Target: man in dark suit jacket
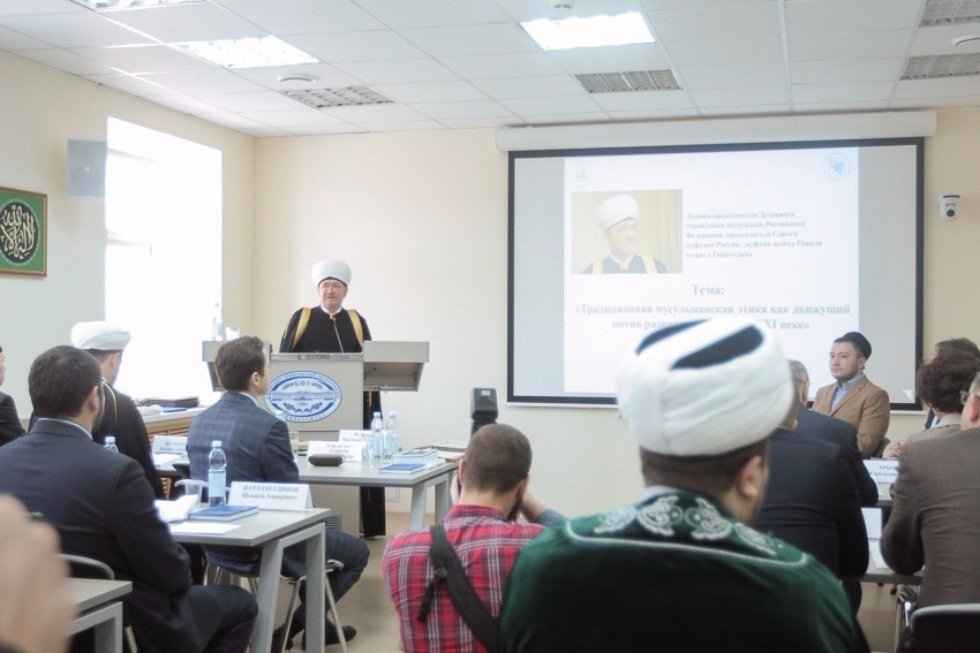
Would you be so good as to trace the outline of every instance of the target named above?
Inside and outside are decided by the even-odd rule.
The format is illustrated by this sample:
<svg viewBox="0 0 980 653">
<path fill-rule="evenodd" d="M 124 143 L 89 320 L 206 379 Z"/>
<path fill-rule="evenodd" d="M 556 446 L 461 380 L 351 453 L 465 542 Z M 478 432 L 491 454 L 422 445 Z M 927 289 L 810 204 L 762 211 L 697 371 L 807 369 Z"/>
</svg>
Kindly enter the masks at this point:
<svg viewBox="0 0 980 653">
<path fill-rule="evenodd" d="M 257 401 L 267 392 L 269 381 L 268 357 L 261 339 L 253 336 L 245 336 L 221 345 L 215 360 L 215 367 L 225 393 L 218 402 L 198 415 L 192 423 L 188 438 L 191 478 L 207 479 L 208 459 L 213 440 L 221 440 L 227 459 L 227 482 L 241 481 L 299 483 L 298 469 L 293 457 L 286 424 L 258 406 Z M 335 599 L 339 600 L 359 578 L 368 563 L 369 550 L 361 539 L 337 530 L 326 530 L 326 557 L 344 563 L 344 569 L 331 574 L 329 580 Z M 302 545 L 285 549 L 283 571 L 294 578 L 305 575 L 305 558 Z M 257 550 L 253 560 L 218 558 L 219 564 L 248 571 L 258 571 Z M 293 635 L 304 628 L 305 610 L 296 611 L 291 631 Z M 328 645 L 336 638 L 335 628 L 330 627 L 325 630 Z M 357 633 L 353 627 L 344 626 L 345 635 L 349 640 Z M 210 551 L 208 558 L 217 559 Z"/>
<path fill-rule="evenodd" d="M 0 446 L 7 443 L 24 434 L 24 430 L 17 413 L 15 404 L 13 398 L 4 393 L 0 392 Z M 0 349 L 0 385 L 4 383 L 6 370 L 5 363 L 5 355 L 1 346 Z"/>
<path fill-rule="evenodd" d="M 891 490 L 893 503 L 891 515 L 883 530 L 881 542 L 882 554 L 890 567 L 901 574 L 912 574 L 925 567 L 919 598 L 919 606 L 980 602 L 980 567 L 977 563 L 977 552 L 980 547 L 980 455 L 980 377 L 971 385 L 961 420 L 961 431 L 944 437 L 918 441 L 903 446 L 899 456 L 898 476 Z"/>
<path fill-rule="evenodd" d="M 62 345 L 45 352 L 34 361 L 29 374 L 29 392 L 38 420 L 28 435 L 0 449 L 0 490 L 16 495 L 30 511 L 39 511 L 59 532 L 63 552 L 98 559 L 111 567 L 118 579 L 133 581 L 133 592 L 122 598 L 130 617 L 141 653 L 243 652 L 247 646 L 258 607 L 250 595 L 240 588 L 191 586 L 188 558 L 157 515 L 152 492 L 138 463 L 92 441 L 91 432 L 100 412 L 102 375 L 97 359 L 78 349 Z"/>
<path fill-rule="evenodd" d="M 864 464 L 857 446 L 857 432 L 855 427 L 846 421 L 830 417 L 807 409 L 806 404 L 809 386 L 809 376 L 805 367 L 800 361 L 790 360 L 790 366 L 793 382 L 796 389 L 798 403 L 796 416 L 797 422 L 795 430 L 798 434 L 823 440 L 840 446 L 852 475 L 862 506 L 874 506 L 878 500 L 877 486 Z"/>
</svg>

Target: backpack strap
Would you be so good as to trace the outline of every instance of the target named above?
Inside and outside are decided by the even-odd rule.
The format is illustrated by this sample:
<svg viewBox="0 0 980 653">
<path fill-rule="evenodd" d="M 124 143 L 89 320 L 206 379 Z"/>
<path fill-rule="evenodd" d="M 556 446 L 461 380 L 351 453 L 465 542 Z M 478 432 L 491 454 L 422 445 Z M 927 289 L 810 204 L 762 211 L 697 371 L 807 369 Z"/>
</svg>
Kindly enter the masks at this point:
<svg viewBox="0 0 980 653">
<path fill-rule="evenodd" d="M 429 559 L 435 571 L 435 575 L 427 586 L 417 619 L 424 624 L 427 620 L 438 585 L 444 582 L 450 598 L 459 615 L 477 638 L 491 653 L 498 652 L 498 624 L 475 592 L 455 551 L 447 539 L 444 527 L 440 524 L 435 524 L 430 529 L 431 541 Z"/>
<path fill-rule="evenodd" d="M 311 313 L 311 308 L 307 307 L 302 307 L 299 319 L 294 336 L 292 341 L 291 350 L 295 350 L 296 347 L 304 334 L 309 322 Z"/>
</svg>

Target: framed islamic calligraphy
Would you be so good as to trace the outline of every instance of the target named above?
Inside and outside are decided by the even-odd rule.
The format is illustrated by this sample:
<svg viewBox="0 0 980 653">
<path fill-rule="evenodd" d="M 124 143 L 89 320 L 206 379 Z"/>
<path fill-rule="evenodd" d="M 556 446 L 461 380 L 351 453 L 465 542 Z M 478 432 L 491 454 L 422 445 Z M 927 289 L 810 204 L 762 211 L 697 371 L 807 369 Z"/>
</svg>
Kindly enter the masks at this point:
<svg viewBox="0 0 980 653">
<path fill-rule="evenodd" d="M 47 225 L 46 220 L 47 197 L 43 194 L 20 190 L 0 187 L 0 273 L 46 276 Z"/>
</svg>

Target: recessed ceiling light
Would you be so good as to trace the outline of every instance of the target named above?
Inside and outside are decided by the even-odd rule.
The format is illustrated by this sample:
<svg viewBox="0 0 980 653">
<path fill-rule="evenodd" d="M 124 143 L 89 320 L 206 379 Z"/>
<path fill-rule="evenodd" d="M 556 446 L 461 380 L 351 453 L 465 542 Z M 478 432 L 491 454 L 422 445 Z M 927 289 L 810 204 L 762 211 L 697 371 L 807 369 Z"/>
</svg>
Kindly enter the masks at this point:
<svg viewBox="0 0 980 653">
<path fill-rule="evenodd" d="M 195 2 L 202 2 L 205 0 L 72 0 L 76 3 L 90 9 L 98 11 L 113 10 L 170 5 L 183 4 Z"/>
<path fill-rule="evenodd" d="M 966 45 L 976 45 L 980 44 L 980 34 L 969 34 L 953 38 L 951 42 L 953 46 L 959 47 Z"/>
<path fill-rule="evenodd" d="M 226 68 L 240 69 L 313 63 L 318 63 L 317 59 L 274 36 L 208 41 L 197 41 L 167 44 L 172 48 Z"/>
<path fill-rule="evenodd" d="M 656 42 L 642 15 L 638 12 L 628 12 L 614 16 L 602 15 L 581 18 L 575 17 L 558 20 L 540 19 L 522 22 L 520 26 L 545 50 L 557 50 L 577 48 L 623 45 Z"/>
<path fill-rule="evenodd" d="M 314 75 L 302 73 L 286 73 L 278 76 L 278 81 L 281 86 L 285 88 L 294 89 L 306 88 L 312 86 L 316 83 L 318 78 Z"/>
</svg>

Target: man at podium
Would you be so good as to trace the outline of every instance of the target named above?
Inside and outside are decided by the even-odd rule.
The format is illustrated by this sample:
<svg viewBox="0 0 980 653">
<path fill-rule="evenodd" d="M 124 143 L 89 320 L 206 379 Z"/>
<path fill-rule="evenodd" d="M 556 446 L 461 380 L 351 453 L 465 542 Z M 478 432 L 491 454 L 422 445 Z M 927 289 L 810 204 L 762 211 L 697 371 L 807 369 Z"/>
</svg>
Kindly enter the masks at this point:
<svg viewBox="0 0 980 653">
<path fill-rule="evenodd" d="M 364 342 L 372 339 L 366 320 L 355 310 L 342 308 L 351 278 L 351 269 L 345 262 L 338 260 L 327 260 L 313 264 L 311 276 L 320 300 L 319 306 L 301 308 L 294 312 L 282 337 L 279 353 L 357 353 L 362 351 Z M 365 537 L 385 535 L 384 488 L 360 488 L 362 531 Z M 373 412 L 381 411 L 380 392 L 364 392 L 362 428 L 369 428 Z"/>
</svg>

